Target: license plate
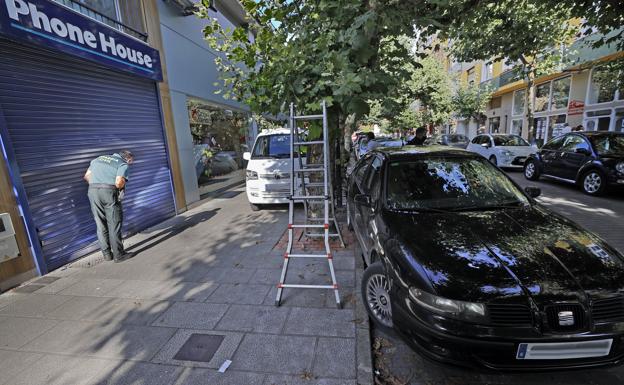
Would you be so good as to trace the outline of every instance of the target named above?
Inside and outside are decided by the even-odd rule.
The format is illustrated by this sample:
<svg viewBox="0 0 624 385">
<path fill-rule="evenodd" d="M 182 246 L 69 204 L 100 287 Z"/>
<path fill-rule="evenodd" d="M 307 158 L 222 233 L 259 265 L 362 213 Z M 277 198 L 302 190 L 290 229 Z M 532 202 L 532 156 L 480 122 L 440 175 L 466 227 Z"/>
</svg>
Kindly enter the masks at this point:
<svg viewBox="0 0 624 385">
<path fill-rule="evenodd" d="M 290 185 L 288 184 L 269 184 L 265 185 L 265 191 L 268 192 L 286 192 L 290 191 Z"/>
<path fill-rule="evenodd" d="M 608 356 L 610 352 L 613 339 L 606 339 L 604 340 L 583 341 L 575 342 L 549 343 L 520 343 L 518 347 L 516 359 L 524 360 L 544 360 L 567 359 L 598 357 Z"/>
</svg>

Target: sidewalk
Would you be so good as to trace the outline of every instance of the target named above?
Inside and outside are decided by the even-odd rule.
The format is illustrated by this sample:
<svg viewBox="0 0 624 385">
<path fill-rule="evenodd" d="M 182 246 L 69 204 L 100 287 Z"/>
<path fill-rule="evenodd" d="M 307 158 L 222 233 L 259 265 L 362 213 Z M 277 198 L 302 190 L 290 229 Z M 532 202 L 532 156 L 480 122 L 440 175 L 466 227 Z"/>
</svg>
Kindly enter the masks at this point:
<svg viewBox="0 0 624 385">
<path fill-rule="evenodd" d="M 0 296 L 0 385 L 71 384 L 177 384 L 289 384 L 355 385 L 358 372 L 371 375 L 365 361 L 371 346 L 358 341 L 357 336 L 368 335 L 367 317 L 354 307 L 356 270 L 353 252 L 350 248 L 337 250 L 333 256 L 345 309 L 336 309 L 332 291 L 285 289 L 281 307 L 273 306 L 284 250 L 279 242 L 286 227 L 287 210 L 251 212 L 241 187 L 130 239 L 126 246 L 138 253 L 133 259 L 118 264 L 84 260 Z M 326 260 L 313 263 L 306 259 L 292 261 L 293 270 L 289 270 L 289 282 L 322 283 L 329 279 Z M 216 370 L 227 360 L 233 361 L 224 374 Z"/>
</svg>

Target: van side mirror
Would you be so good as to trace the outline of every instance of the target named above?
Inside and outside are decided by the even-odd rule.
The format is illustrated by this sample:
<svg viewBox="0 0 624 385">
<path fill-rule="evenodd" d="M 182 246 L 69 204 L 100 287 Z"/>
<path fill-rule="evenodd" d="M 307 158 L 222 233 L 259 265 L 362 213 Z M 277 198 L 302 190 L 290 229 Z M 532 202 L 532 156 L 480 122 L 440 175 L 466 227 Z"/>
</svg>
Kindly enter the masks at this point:
<svg viewBox="0 0 624 385">
<path fill-rule="evenodd" d="M 251 158 L 251 153 L 249 152 L 244 152 L 243 155 L 243 159 L 249 161 Z"/>
<path fill-rule="evenodd" d="M 539 197 L 541 194 L 541 190 L 539 187 L 527 186 L 526 188 L 525 186 L 525 191 L 530 197 L 535 198 Z"/>
<path fill-rule="evenodd" d="M 586 148 L 575 148 L 575 153 L 586 155 L 590 155 L 592 153 Z"/>
</svg>

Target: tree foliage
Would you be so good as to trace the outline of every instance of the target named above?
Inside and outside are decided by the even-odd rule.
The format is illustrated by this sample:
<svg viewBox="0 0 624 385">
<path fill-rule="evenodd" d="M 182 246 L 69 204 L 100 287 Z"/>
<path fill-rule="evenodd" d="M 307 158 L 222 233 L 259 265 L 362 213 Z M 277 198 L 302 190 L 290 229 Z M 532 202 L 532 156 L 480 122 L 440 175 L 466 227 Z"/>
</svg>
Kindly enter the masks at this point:
<svg viewBox="0 0 624 385">
<path fill-rule="evenodd" d="M 465 118 L 471 118 L 481 122 L 484 120 L 488 102 L 490 101 L 491 92 L 486 89 L 480 89 L 479 86 L 473 85 L 461 85 L 453 96 L 452 101 L 453 110 L 457 116 Z"/>
<path fill-rule="evenodd" d="M 428 124 L 438 125 L 448 122 L 453 108 L 452 101 L 451 79 L 441 62 L 432 56 L 428 56 L 419 61 L 418 65 L 414 69 L 409 80 L 405 85 L 408 90 L 405 94 L 410 95 L 420 102 L 422 109 L 419 113 L 419 118 L 423 122 L 419 125 Z"/>
</svg>

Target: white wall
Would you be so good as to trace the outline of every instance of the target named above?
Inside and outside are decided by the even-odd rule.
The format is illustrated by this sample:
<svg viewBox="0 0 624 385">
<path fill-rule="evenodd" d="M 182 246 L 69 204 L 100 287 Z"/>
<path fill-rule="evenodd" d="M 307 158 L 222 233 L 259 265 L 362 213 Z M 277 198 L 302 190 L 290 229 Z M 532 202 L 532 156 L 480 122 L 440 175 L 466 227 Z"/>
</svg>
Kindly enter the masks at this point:
<svg viewBox="0 0 624 385">
<path fill-rule="evenodd" d="M 194 16 L 183 16 L 177 7 L 162 1 L 157 1 L 159 11 L 164 52 L 160 53 L 165 56 L 173 113 L 173 117 L 181 163 L 181 169 L 185 190 L 185 196 L 187 205 L 200 199 L 193 157 L 193 144 L 186 101 L 188 97 L 193 97 L 231 109 L 248 110 L 244 105 L 224 98 L 214 93 L 220 87 L 213 84 L 220 83 L 219 76 L 214 60 L 217 54 L 209 48 L 203 37 L 203 29 L 207 22 Z M 234 26 L 221 12 L 210 11 L 210 15 L 218 19 L 221 25 L 226 26 Z"/>
</svg>

